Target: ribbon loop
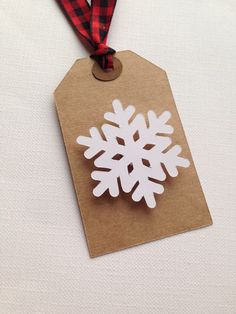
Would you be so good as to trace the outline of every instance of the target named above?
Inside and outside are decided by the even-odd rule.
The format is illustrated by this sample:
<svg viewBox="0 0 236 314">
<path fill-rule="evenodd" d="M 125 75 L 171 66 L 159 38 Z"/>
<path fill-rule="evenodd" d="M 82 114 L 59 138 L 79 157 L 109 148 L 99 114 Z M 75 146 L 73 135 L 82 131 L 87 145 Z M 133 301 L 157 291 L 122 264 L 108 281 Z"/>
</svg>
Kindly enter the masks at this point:
<svg viewBox="0 0 236 314">
<path fill-rule="evenodd" d="M 116 0 L 91 0 L 91 8 L 86 0 L 57 0 L 62 7 L 76 31 L 78 35 L 84 39 L 89 46 L 92 51 L 91 57 L 95 59 L 104 70 L 113 69 L 113 55 L 115 54 L 115 50 L 106 45 L 107 37 L 115 7 L 116 3 Z"/>
<path fill-rule="evenodd" d="M 103 43 L 99 43 L 97 46 L 96 50 L 94 51 L 93 55 L 100 56 L 98 55 L 103 55 L 109 53 L 110 48 L 105 44 Z"/>
<path fill-rule="evenodd" d="M 105 44 L 103 43 L 99 43 L 101 44 L 98 44 L 95 50 L 92 54 L 91 57 L 96 60 L 99 64 L 104 70 L 108 70 L 113 68 L 113 55 L 115 54 L 115 50 L 111 48 Z"/>
</svg>

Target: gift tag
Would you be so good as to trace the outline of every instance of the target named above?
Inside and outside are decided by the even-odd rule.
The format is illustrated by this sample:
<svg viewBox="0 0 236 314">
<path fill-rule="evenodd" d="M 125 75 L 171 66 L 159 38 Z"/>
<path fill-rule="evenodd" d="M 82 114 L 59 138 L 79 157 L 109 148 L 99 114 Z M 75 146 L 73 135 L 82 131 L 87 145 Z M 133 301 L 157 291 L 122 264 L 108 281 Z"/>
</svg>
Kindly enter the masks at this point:
<svg viewBox="0 0 236 314">
<path fill-rule="evenodd" d="M 91 257 L 113 252 L 139 244 L 155 240 L 212 224 L 211 218 L 194 165 L 165 71 L 130 51 L 117 52 L 113 70 L 108 72 L 101 70 L 91 58 L 77 60 L 55 91 L 56 106 L 80 209 L 89 250 Z"/>
</svg>

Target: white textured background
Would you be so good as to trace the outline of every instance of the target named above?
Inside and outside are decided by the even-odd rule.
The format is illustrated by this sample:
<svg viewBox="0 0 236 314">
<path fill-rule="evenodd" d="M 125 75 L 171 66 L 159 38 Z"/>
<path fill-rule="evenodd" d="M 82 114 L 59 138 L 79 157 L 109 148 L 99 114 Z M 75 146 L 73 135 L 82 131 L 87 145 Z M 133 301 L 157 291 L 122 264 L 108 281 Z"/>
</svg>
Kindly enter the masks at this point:
<svg viewBox="0 0 236 314">
<path fill-rule="evenodd" d="M 109 36 L 109 44 L 117 50 L 131 49 L 167 70 L 179 111 L 214 222 L 213 226 L 94 259 L 89 258 L 80 217 L 73 189 L 52 96 L 53 91 L 77 57 L 88 56 L 68 24 L 54 0 L 0 0 L 0 118 L 1 126 L 0 141 L 1 145 L 0 262 L 0 314 L 15 313 L 23 314 L 44 313 L 82 314 L 145 313 L 202 313 L 213 314 L 236 313 L 236 198 L 235 194 L 236 168 L 236 0 L 119 0 Z"/>
</svg>

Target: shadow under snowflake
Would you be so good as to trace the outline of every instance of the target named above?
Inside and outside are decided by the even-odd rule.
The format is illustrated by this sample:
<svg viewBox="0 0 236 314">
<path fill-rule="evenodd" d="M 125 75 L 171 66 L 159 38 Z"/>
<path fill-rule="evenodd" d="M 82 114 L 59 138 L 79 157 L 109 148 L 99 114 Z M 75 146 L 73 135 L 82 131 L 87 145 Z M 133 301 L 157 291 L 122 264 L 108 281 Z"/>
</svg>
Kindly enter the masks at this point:
<svg viewBox="0 0 236 314">
<path fill-rule="evenodd" d="M 116 98 L 112 103 L 114 112 L 108 112 L 104 114 L 104 118 L 113 124 L 104 124 L 101 128 L 106 139 L 103 139 L 99 131 L 95 126 L 90 129 L 90 137 L 80 136 L 77 139 L 77 143 L 88 147 L 84 154 L 87 159 L 91 159 L 99 153 L 104 152 L 95 159 L 94 164 L 98 169 L 92 172 L 91 176 L 94 180 L 99 181 L 92 193 L 99 198 L 107 189 L 110 195 L 114 197 L 118 196 L 120 192 L 118 181 L 119 178 L 121 188 L 125 193 L 129 193 L 137 185 L 132 194 L 132 199 L 137 202 L 144 198 L 148 207 L 153 208 L 157 205 L 154 194 L 163 194 L 164 188 L 160 181 L 166 180 L 166 175 L 162 165 L 164 166 L 168 174 L 172 177 L 176 177 L 178 174 L 177 166 L 187 168 L 190 164 L 188 159 L 178 156 L 181 152 L 181 148 L 178 144 L 170 148 L 171 138 L 166 136 L 166 134 L 172 134 L 174 130 L 172 126 L 166 124 L 171 116 L 170 112 L 164 111 L 158 118 L 154 111 L 148 111 L 148 127 L 143 114 L 137 114 L 129 124 L 129 121 L 134 114 L 135 110 L 134 106 L 129 105 L 127 108 L 123 109 L 121 102 Z"/>
</svg>

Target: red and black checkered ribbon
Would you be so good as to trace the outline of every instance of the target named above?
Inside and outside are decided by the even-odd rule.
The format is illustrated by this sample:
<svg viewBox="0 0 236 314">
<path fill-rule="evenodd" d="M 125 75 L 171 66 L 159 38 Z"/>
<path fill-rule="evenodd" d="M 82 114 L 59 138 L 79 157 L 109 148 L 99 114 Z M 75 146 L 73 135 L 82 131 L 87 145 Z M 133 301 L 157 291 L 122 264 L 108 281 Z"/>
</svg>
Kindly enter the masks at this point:
<svg viewBox="0 0 236 314">
<path fill-rule="evenodd" d="M 115 50 L 107 46 L 106 43 L 108 33 L 116 3 L 116 0 L 91 0 L 91 7 L 86 0 L 57 0 L 65 12 L 75 29 L 78 35 L 83 39 L 93 51 L 91 56 L 96 60 L 103 69 L 113 69 L 113 55 L 115 52 Z"/>
</svg>

